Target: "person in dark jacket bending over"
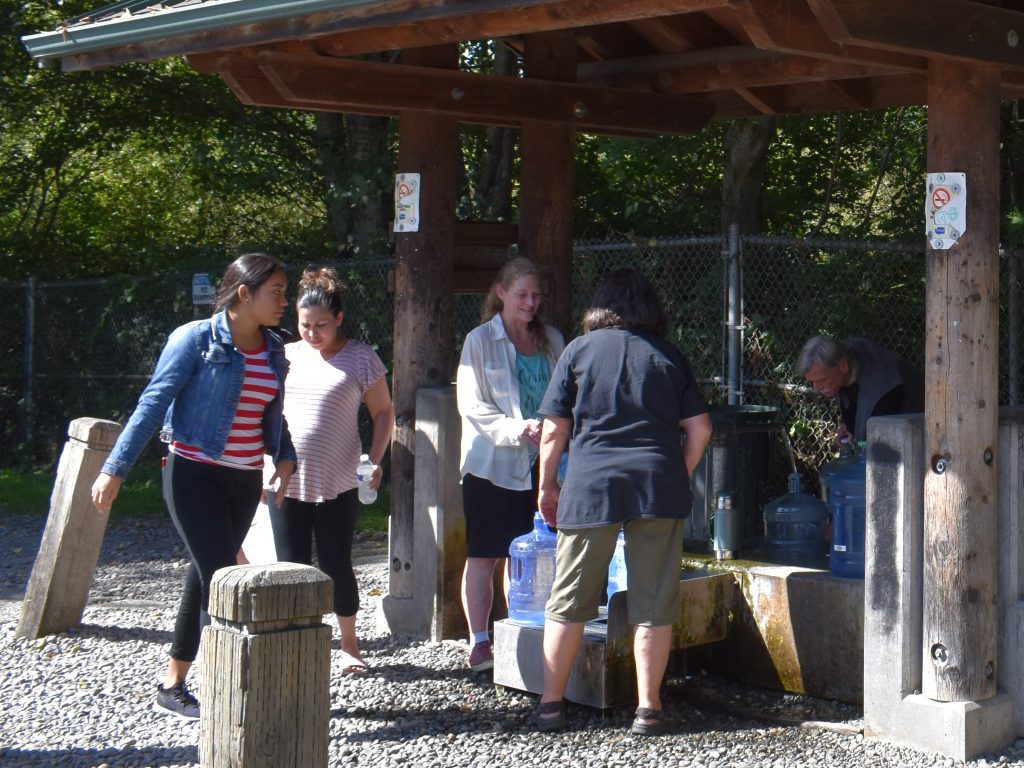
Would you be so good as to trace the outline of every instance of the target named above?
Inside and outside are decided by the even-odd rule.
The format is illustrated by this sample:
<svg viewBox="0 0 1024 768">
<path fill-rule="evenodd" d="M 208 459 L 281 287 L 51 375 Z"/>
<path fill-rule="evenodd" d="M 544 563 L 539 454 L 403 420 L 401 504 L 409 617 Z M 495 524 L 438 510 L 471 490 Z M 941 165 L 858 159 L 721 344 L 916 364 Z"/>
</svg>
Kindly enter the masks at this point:
<svg viewBox="0 0 1024 768">
<path fill-rule="evenodd" d="M 856 442 L 866 440 L 866 426 L 868 418 L 875 416 L 924 412 L 924 377 L 920 370 L 903 357 L 867 339 L 854 337 L 839 341 L 831 336 L 814 336 L 806 342 L 797 360 L 796 372 L 805 378 L 815 391 L 836 400 L 840 408 L 841 420 L 838 438 L 851 434 Z"/>
</svg>

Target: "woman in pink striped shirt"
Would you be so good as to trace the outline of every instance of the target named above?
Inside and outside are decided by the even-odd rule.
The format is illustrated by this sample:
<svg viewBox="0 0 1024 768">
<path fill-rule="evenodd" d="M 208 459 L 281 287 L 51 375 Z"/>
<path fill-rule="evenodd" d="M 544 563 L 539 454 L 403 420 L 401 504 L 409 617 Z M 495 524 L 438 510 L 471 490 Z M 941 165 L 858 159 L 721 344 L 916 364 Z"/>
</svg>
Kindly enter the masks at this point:
<svg viewBox="0 0 1024 768">
<path fill-rule="evenodd" d="M 333 268 L 307 269 L 300 280 L 297 304 L 300 341 L 285 346 L 289 367 L 283 408 L 300 461 L 281 505 L 269 504 L 278 559 L 310 565 L 312 558 L 312 541 L 315 535 L 319 567 L 334 580 L 334 607 L 340 631 L 344 673 L 363 674 L 368 670 L 361 656 L 355 629 L 359 598 L 350 555 L 358 507 L 356 469 L 362 449 L 357 420 L 361 403 L 368 407 L 373 427 L 368 456 L 377 467 L 370 485 L 377 489 L 381 479 L 380 463 L 391 436 L 394 414 L 386 378 L 386 368 L 372 347 L 347 337 L 342 333 L 344 285 Z"/>
</svg>

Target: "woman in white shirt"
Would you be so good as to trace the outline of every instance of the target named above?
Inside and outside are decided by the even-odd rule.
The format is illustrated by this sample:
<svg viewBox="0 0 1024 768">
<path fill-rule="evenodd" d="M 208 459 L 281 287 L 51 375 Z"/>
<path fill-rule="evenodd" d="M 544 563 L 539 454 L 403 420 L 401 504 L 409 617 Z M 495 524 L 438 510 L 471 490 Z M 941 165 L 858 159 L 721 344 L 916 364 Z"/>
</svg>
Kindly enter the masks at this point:
<svg viewBox="0 0 1024 768">
<path fill-rule="evenodd" d="M 461 466 L 463 506 L 466 523 L 467 559 L 462 582 L 462 598 L 470 633 L 469 667 L 475 671 L 490 669 L 493 663 L 488 624 L 494 598 L 493 579 L 496 563 L 507 557 L 512 539 L 531 530 L 537 495 L 535 464 L 541 425 L 537 412 L 555 363 L 564 346 L 563 335 L 540 319 L 541 287 L 539 269 L 526 258 L 515 258 L 506 263 L 499 273 L 481 310 L 481 324 L 466 336 L 457 375 L 457 403 L 462 420 Z"/>
<path fill-rule="evenodd" d="M 334 607 L 340 631 L 344 674 L 361 674 L 368 671 L 360 653 L 355 630 L 359 598 L 350 554 L 358 509 L 356 469 L 362 449 L 357 420 L 361 402 L 367 404 L 373 427 L 369 458 L 378 467 L 369 485 L 377 489 L 381 479 L 380 461 L 388 445 L 395 417 L 386 379 L 387 370 L 373 348 L 342 334 L 344 285 L 334 269 L 306 269 L 299 284 L 297 305 L 300 340 L 284 347 L 290 365 L 283 405 L 300 461 L 281 506 L 269 505 L 278 560 L 308 564 L 312 561 L 312 541 L 315 535 L 319 567 L 334 580 Z"/>
</svg>

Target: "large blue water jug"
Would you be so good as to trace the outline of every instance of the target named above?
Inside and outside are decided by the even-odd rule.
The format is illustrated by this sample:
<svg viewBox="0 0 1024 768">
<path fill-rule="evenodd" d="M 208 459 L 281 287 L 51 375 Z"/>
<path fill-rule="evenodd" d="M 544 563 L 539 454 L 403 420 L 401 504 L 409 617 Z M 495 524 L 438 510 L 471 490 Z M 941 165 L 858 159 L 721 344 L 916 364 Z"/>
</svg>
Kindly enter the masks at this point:
<svg viewBox="0 0 1024 768">
<path fill-rule="evenodd" d="M 829 488 L 832 478 L 837 474 L 856 462 L 858 452 L 848 436 L 840 444 L 839 454 L 837 458 L 822 465 L 818 471 L 820 487 L 821 499 L 827 506 L 829 503 Z"/>
<path fill-rule="evenodd" d="M 612 559 L 609 565 L 607 591 L 607 599 L 610 601 L 613 594 L 618 591 L 625 591 L 627 588 L 627 575 L 624 549 L 625 549 L 624 533 L 620 529 L 617 539 Z"/>
<path fill-rule="evenodd" d="M 834 575 L 849 578 L 864 578 L 865 523 L 866 509 L 866 455 L 862 451 L 856 461 L 832 477 L 829 486 L 829 508 L 833 517 L 830 569 Z"/>
<path fill-rule="evenodd" d="M 539 511 L 534 516 L 534 529 L 528 533 L 514 539 L 510 546 L 510 581 L 508 614 L 510 621 L 527 626 L 543 627 L 545 605 L 550 595 L 555 573 L 555 556 L 556 534 L 550 531 Z"/>
<path fill-rule="evenodd" d="M 768 503 L 764 511 L 766 553 L 772 562 L 813 567 L 824 567 L 826 552 L 825 526 L 827 519 L 827 509 L 822 501 L 803 492 L 800 473 L 790 473 L 789 478 L 789 492 Z"/>
</svg>

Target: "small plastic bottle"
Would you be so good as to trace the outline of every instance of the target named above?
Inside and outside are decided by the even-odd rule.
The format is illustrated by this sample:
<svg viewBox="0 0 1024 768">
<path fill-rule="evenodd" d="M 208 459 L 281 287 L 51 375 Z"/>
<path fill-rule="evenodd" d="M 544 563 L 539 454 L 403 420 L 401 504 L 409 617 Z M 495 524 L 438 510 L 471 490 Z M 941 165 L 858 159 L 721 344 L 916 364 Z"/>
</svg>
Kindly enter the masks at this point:
<svg viewBox="0 0 1024 768">
<path fill-rule="evenodd" d="M 377 497 L 377 490 L 371 488 L 369 484 L 373 475 L 377 468 L 369 459 L 368 454 L 362 454 L 357 469 L 356 475 L 358 483 L 358 493 L 359 499 L 362 504 L 367 505 L 374 503 Z"/>
<path fill-rule="evenodd" d="M 625 544 L 623 531 L 620 530 L 617 537 L 616 546 L 611 560 L 609 565 L 607 589 L 607 598 L 609 602 L 613 594 L 617 591 L 623 591 L 628 589 L 628 584 L 624 550 Z"/>
</svg>

